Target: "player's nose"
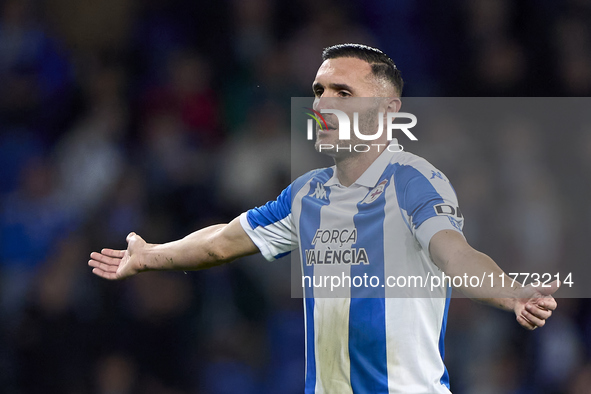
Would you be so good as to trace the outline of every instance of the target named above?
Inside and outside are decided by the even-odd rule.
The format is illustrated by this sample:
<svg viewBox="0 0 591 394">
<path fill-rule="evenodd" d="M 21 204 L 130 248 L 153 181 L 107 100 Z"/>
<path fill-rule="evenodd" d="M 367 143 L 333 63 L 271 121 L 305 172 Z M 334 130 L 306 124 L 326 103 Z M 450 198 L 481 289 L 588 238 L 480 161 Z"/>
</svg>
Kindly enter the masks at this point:
<svg viewBox="0 0 591 394">
<path fill-rule="evenodd" d="M 323 109 L 334 109 L 338 108 L 337 105 L 337 101 L 336 103 L 337 98 L 325 96 L 325 94 L 321 95 L 323 96 L 317 97 L 316 97 L 314 101 L 313 108 L 318 111 L 319 111 Z"/>
</svg>

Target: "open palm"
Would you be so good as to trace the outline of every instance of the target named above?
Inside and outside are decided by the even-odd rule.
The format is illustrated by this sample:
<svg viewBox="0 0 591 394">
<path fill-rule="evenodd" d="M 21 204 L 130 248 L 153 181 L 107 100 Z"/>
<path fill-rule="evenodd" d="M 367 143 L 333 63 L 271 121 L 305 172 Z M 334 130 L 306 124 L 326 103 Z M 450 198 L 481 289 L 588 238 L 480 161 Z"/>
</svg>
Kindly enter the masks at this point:
<svg viewBox="0 0 591 394">
<path fill-rule="evenodd" d="M 91 253 L 88 265 L 93 267 L 93 273 L 103 278 L 111 280 L 117 280 L 126 278 L 137 274 L 141 268 L 141 262 L 139 261 L 140 251 L 145 247 L 146 243 L 140 236 L 134 233 L 130 233 L 127 237 L 128 246 L 126 250 L 115 250 L 106 248 L 102 249 L 100 253 L 96 252 Z"/>
</svg>

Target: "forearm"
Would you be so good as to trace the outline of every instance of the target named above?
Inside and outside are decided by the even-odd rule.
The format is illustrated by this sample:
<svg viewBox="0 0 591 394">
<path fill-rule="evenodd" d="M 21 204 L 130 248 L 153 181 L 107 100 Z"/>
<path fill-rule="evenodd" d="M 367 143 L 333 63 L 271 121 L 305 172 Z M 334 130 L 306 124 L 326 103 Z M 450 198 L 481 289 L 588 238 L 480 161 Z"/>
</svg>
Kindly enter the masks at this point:
<svg viewBox="0 0 591 394">
<path fill-rule="evenodd" d="M 227 224 L 220 224 L 205 228 L 190 234 L 179 240 L 174 241 L 162 244 L 147 244 L 143 250 L 139 259 L 140 270 L 144 271 L 153 270 L 198 270 L 227 262 L 215 254 L 213 240 L 216 234 L 224 228 Z"/>
<path fill-rule="evenodd" d="M 190 234 L 179 240 L 163 244 L 147 244 L 139 258 L 140 270 L 197 270 L 204 269 L 230 262 L 238 258 L 258 252 L 256 247 L 240 227 L 239 219 L 236 219 L 229 224 L 221 224 L 210 226 Z"/>
<path fill-rule="evenodd" d="M 449 277 L 462 277 L 461 286 L 455 287 L 468 297 L 477 301 L 506 310 L 513 310 L 515 299 L 521 284 L 509 278 L 497 264 L 489 256 L 474 249 L 466 243 L 465 239 L 457 232 L 444 230 L 433 236 L 430 247 L 431 255 L 436 265 Z M 477 286 L 468 279 L 476 276 L 479 280 Z"/>
<path fill-rule="evenodd" d="M 457 276 L 470 278 L 475 277 L 479 278 L 478 286 L 471 286 L 469 280 L 462 280 L 462 286 L 457 287 L 464 295 L 477 301 L 506 310 L 513 310 L 517 291 L 521 284 L 513 280 L 505 274 L 501 268 L 487 255 L 471 248 L 459 250 L 449 258 L 451 259 L 440 265 L 445 274 L 451 277 Z M 500 279 L 504 276 L 504 280 Z"/>
</svg>

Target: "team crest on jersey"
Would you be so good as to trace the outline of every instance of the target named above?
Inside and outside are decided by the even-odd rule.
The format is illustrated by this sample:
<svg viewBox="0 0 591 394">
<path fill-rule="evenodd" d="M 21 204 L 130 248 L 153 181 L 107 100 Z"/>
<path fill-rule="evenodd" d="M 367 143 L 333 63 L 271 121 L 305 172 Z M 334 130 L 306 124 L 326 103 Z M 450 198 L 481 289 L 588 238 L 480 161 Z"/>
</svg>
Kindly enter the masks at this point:
<svg viewBox="0 0 591 394">
<path fill-rule="evenodd" d="M 384 191 L 385 187 L 388 182 L 387 178 L 381 182 L 373 189 L 370 192 L 364 199 L 361 203 L 363 204 L 367 204 L 371 203 L 377 199 Z"/>
</svg>

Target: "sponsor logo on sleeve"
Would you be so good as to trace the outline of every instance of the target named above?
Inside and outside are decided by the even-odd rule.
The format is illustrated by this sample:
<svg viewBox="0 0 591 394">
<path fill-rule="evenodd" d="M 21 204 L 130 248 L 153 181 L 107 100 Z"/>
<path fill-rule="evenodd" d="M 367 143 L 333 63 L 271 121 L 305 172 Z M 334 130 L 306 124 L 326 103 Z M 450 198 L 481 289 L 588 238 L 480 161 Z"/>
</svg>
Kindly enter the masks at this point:
<svg viewBox="0 0 591 394">
<path fill-rule="evenodd" d="M 441 172 L 433 170 L 431 170 L 431 175 L 430 179 L 433 179 L 438 178 L 442 180 L 447 182 L 448 181 Z"/>
<path fill-rule="evenodd" d="M 449 204 L 445 204 L 444 203 L 440 204 L 434 205 L 434 209 L 437 215 L 442 216 L 454 216 L 458 218 L 458 219 L 462 219 L 463 217 L 459 207 L 455 207 Z"/>
<path fill-rule="evenodd" d="M 435 213 L 439 216 L 446 216 L 449 220 L 453 227 L 454 227 L 460 231 L 462 230 L 463 222 L 463 216 L 461 212 L 459 207 L 455 207 L 449 204 L 438 204 L 434 206 Z"/>
</svg>

